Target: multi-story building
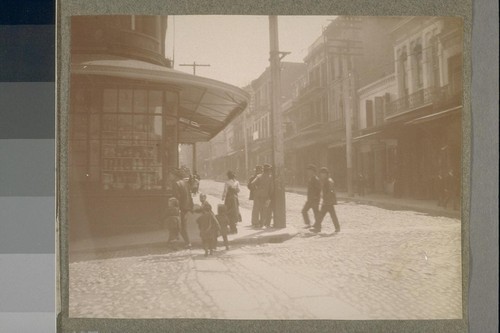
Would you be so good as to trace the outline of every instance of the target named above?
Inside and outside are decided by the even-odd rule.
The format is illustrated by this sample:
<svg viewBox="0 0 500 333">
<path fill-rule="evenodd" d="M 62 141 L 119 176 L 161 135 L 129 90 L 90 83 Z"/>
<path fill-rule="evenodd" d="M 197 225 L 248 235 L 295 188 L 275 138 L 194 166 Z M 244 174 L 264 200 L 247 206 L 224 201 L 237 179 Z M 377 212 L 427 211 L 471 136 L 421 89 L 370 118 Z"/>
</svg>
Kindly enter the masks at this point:
<svg viewBox="0 0 500 333">
<path fill-rule="evenodd" d="M 179 144 L 189 144 L 209 140 L 225 128 L 228 122 L 244 110 L 248 102 L 248 94 L 236 87 L 217 81 L 191 75 L 174 70 L 165 55 L 166 17 L 154 16 L 120 15 L 116 16 L 74 16 L 71 23 L 71 49 L 71 61 L 70 76 L 60 79 L 70 87 L 68 103 L 61 102 L 61 122 L 68 125 L 67 181 L 68 187 L 68 218 L 71 236 L 90 237 L 99 232 L 118 232 L 161 227 L 161 213 L 167 198 L 171 195 L 172 169 L 179 166 Z"/>
<path fill-rule="evenodd" d="M 389 107 L 390 101 L 397 98 L 397 85 L 395 73 L 392 73 L 387 76 L 366 85 L 358 89 L 358 107 L 357 122 L 354 126 L 354 145 L 356 170 L 355 174 L 356 180 L 360 180 L 362 174 L 364 179 L 363 184 L 366 192 L 393 193 L 393 181 L 395 176 L 394 161 L 396 155 L 397 145 L 397 140 L 389 138 L 380 138 L 381 129 L 385 126 L 385 120 L 384 115 L 385 109 Z"/>
<path fill-rule="evenodd" d="M 209 149 L 198 150 L 198 161 L 203 165 L 202 170 L 209 177 L 217 179 L 224 178 L 227 170 L 234 170 L 240 180 L 245 180 L 252 174 L 255 166 L 267 163 L 272 164 L 271 93 L 271 75 L 269 67 L 260 76 L 243 89 L 250 96 L 248 105 L 244 112 L 234 118 L 226 129 L 210 141 Z M 281 62 L 281 101 L 283 106 L 281 112 L 287 108 L 293 96 L 293 85 L 296 80 L 305 73 L 305 63 Z M 216 145 L 221 153 L 217 155 L 214 151 Z M 226 143 L 222 152 L 222 142 Z M 211 156 L 206 152 L 211 150 Z"/>
<path fill-rule="evenodd" d="M 261 165 L 265 163 L 272 164 L 272 140 L 271 107 L 272 103 L 271 98 L 271 73 L 269 67 L 259 77 L 251 83 L 253 101 L 251 101 L 252 108 L 249 112 L 247 124 L 247 140 L 249 143 L 249 164 L 250 168 L 256 165 Z M 304 75 L 306 66 L 302 63 L 286 62 L 281 62 L 281 112 L 284 112 L 287 103 L 292 99 L 294 92 L 294 82 L 300 77 Z"/>
<path fill-rule="evenodd" d="M 438 190 L 433 187 L 439 175 L 443 175 L 452 169 L 458 178 L 461 173 L 461 132 L 462 88 L 462 22 L 456 18 L 426 17 L 409 17 L 401 20 L 388 31 L 393 40 L 393 74 L 382 79 L 368 84 L 359 89 L 359 129 L 358 172 L 366 174 L 370 190 L 379 192 L 383 191 L 400 196 L 428 199 L 436 198 Z"/>
<path fill-rule="evenodd" d="M 285 135 L 287 164 L 292 169 L 294 185 L 302 185 L 306 183 L 305 170 L 307 163 L 314 163 L 320 166 L 327 166 L 331 171 L 339 189 L 347 189 L 348 150 L 346 144 L 346 120 L 351 120 L 351 124 L 356 124 L 357 105 L 356 87 L 380 78 L 392 71 L 392 65 L 387 63 L 392 57 L 392 38 L 386 33 L 398 18 L 389 18 L 341 16 L 332 21 L 310 47 L 304 60 L 307 66 L 307 74 L 295 82 L 295 94 L 292 105 L 287 110 L 286 117 L 289 124 Z M 351 155 L 350 160 L 356 160 Z"/>
</svg>

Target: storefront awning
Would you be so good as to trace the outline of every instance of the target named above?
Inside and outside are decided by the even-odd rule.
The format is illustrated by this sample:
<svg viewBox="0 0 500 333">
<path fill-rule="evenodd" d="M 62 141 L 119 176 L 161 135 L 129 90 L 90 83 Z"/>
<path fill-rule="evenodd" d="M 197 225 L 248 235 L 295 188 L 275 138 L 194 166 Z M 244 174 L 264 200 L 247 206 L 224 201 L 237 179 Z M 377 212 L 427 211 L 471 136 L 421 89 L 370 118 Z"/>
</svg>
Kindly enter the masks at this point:
<svg viewBox="0 0 500 333">
<path fill-rule="evenodd" d="M 71 73 L 79 75 L 97 75 L 159 83 L 167 85 L 179 90 L 179 143 L 192 143 L 210 140 L 222 130 L 238 115 L 246 108 L 250 97 L 248 93 L 237 87 L 222 82 L 193 75 L 141 61 L 109 56 L 104 59 L 97 56 L 77 55 L 72 58 Z"/>
<path fill-rule="evenodd" d="M 462 106 L 456 106 L 458 107 L 451 108 L 440 112 L 434 113 L 414 119 L 405 123 L 405 125 L 414 125 L 441 118 L 447 116 L 455 114 L 457 114 L 458 111 L 462 109 Z"/>
<path fill-rule="evenodd" d="M 356 137 L 353 138 L 353 141 L 357 141 L 368 138 L 372 138 L 381 133 L 383 131 L 377 131 L 373 132 Z"/>
</svg>

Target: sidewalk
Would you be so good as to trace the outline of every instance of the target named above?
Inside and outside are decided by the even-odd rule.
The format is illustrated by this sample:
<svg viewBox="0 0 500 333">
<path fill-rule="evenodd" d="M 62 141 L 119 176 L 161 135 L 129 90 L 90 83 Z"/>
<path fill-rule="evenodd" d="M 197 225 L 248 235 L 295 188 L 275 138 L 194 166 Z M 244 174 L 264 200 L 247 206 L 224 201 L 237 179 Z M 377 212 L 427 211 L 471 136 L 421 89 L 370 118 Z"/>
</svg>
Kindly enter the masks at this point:
<svg viewBox="0 0 500 333">
<path fill-rule="evenodd" d="M 408 210 L 425 213 L 432 215 L 443 216 L 455 218 L 460 218 L 462 213 L 458 210 L 447 209 L 437 206 L 436 201 L 430 200 L 422 200 L 406 198 L 398 198 L 385 194 L 368 194 L 362 197 L 358 195 L 351 197 L 345 192 L 337 192 L 337 197 L 339 201 L 345 201 L 377 206 L 393 210 Z M 300 187 L 287 187 L 286 190 L 288 192 L 306 195 L 308 189 Z"/>
<path fill-rule="evenodd" d="M 168 237 L 168 231 L 165 229 L 137 233 L 78 240 L 72 241 L 70 246 L 72 254 L 83 253 L 93 253 L 101 251 L 111 251 L 130 250 L 146 246 L 150 249 L 167 247 L 166 241 Z M 237 223 L 238 233 L 236 234 L 228 235 L 229 246 L 251 244 L 274 243 L 281 243 L 296 236 L 298 232 L 294 227 L 290 226 L 282 229 L 267 228 L 259 229 L 253 229 L 250 224 L 251 218 L 251 211 L 243 207 L 239 207 L 243 222 Z M 201 248 L 201 241 L 197 224 L 196 219 L 200 214 L 188 213 L 188 232 L 193 248 Z M 220 199 L 208 194 L 207 199 L 215 211 Z M 181 240 L 172 244 L 178 249 L 183 247 L 182 237 Z M 195 204 L 199 203 L 197 197 L 193 197 Z M 222 237 L 219 237 L 219 246 L 222 246 Z"/>
</svg>

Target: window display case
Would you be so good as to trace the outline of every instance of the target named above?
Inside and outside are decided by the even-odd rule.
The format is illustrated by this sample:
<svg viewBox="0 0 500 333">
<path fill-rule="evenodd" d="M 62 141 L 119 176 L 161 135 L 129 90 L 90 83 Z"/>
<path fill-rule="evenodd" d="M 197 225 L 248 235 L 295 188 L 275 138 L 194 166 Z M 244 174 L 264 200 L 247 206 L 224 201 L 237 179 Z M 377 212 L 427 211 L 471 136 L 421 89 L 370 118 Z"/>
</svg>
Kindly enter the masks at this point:
<svg viewBox="0 0 500 333">
<path fill-rule="evenodd" d="M 71 125 L 70 155 L 69 160 L 74 172 L 73 180 L 91 183 L 90 187 L 104 191 L 158 191 L 166 189 L 165 168 L 176 164 L 174 153 L 177 147 L 176 128 L 176 93 L 151 87 L 109 86 L 94 87 L 94 88 L 78 88 L 74 89 L 73 107 L 70 115 Z"/>
</svg>

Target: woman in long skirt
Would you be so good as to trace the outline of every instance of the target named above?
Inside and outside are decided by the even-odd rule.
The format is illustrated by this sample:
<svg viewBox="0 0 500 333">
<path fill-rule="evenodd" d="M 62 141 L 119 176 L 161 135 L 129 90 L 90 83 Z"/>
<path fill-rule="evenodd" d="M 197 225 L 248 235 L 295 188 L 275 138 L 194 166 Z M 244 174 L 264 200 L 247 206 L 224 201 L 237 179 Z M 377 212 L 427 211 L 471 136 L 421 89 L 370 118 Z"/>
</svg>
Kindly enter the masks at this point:
<svg viewBox="0 0 500 333">
<path fill-rule="evenodd" d="M 237 233 L 236 223 L 241 222 L 241 217 L 239 209 L 239 205 L 238 194 L 240 191 L 239 186 L 239 182 L 236 180 L 234 171 L 228 171 L 227 174 L 228 180 L 226 181 L 222 198 L 224 204 L 227 208 L 227 212 L 229 221 L 230 233 Z"/>
</svg>

